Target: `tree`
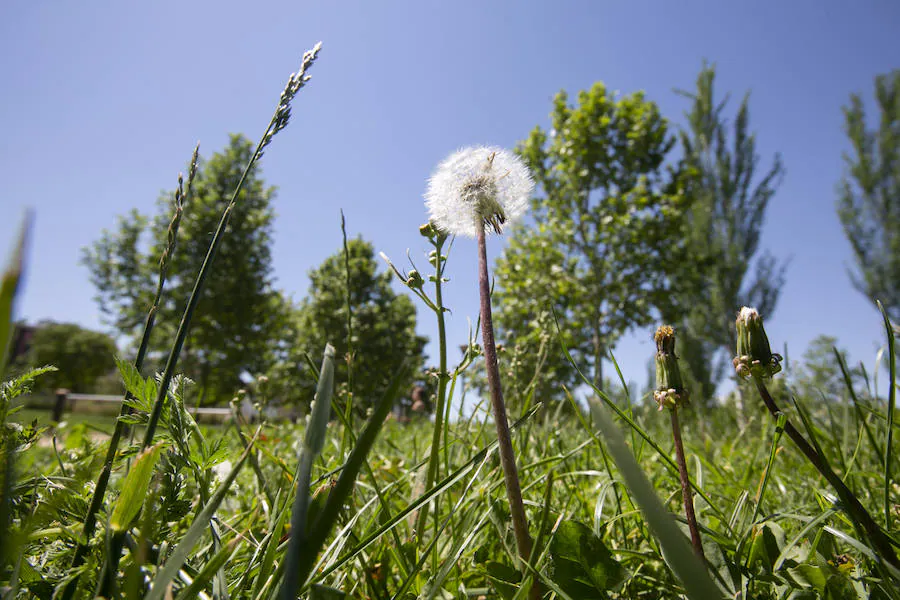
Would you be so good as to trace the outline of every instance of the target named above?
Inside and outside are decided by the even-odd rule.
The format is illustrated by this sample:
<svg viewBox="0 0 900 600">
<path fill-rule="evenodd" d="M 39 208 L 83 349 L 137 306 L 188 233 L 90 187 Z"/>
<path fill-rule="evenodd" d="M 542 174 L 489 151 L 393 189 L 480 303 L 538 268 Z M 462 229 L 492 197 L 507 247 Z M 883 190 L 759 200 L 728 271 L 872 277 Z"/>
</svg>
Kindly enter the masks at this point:
<svg viewBox="0 0 900 600">
<path fill-rule="evenodd" d="M 372 244 L 358 237 L 348 241 L 350 305 L 352 316 L 352 355 L 349 355 L 347 314 L 348 294 L 346 259 L 343 249 L 332 255 L 310 273 L 310 288 L 295 317 L 298 340 L 287 363 L 298 376 L 292 387 L 296 396 L 307 402 L 313 398 L 315 381 L 306 375 L 306 355 L 318 364 L 327 342 L 335 347 L 337 355 L 335 385 L 352 388 L 354 407 L 359 415 L 382 398 L 398 368 L 405 359 L 412 360 L 412 375 L 398 387 L 400 395 L 407 393 L 424 363 L 424 349 L 427 339 L 416 334 L 416 311 L 408 296 L 396 294 L 391 287 L 392 275 L 388 272 L 378 272 Z M 352 384 L 348 379 L 348 362 L 352 368 Z"/>
<path fill-rule="evenodd" d="M 637 93 L 618 99 L 598 82 L 590 90 L 579 92 L 577 105 L 569 106 L 567 93 L 561 91 L 554 99 L 550 134 L 537 126 L 517 150 L 533 171 L 539 195 L 532 200 L 534 225 L 513 227 L 509 245 L 495 267 L 498 286 L 496 320 L 507 351 L 518 344 L 516 371 L 520 389 L 534 379 L 535 391 L 543 398 L 562 396 L 562 384 L 573 384 L 575 375 L 554 340 L 548 342 L 548 336 L 555 335 L 551 306 L 559 317 L 563 339 L 578 362 L 592 366 L 594 385 L 603 386 L 602 359 L 628 329 L 650 321 L 654 308 L 665 303 L 671 285 L 667 273 L 680 258 L 679 224 L 686 201 L 682 171 L 663 167 L 674 140 L 656 104 Z"/>
<path fill-rule="evenodd" d="M 880 116 L 876 130 L 867 129 L 862 99 L 853 93 L 849 106 L 844 107 L 845 129 L 852 145 L 852 154 L 844 154 L 848 170 L 839 185 L 838 214 L 852 248 L 857 268 L 856 272 L 849 272 L 853 285 L 869 299 L 879 299 L 893 322 L 900 321 L 900 70 L 895 70 L 888 74 L 875 77 L 876 99 Z"/>
<path fill-rule="evenodd" d="M 800 367 L 792 377 L 800 398 L 817 402 L 824 398 L 826 400 L 842 400 L 850 403 L 850 397 L 840 364 L 834 352 L 837 344 L 837 338 L 826 335 L 820 335 L 811 341 L 801 361 Z M 865 389 L 865 380 L 862 370 L 858 367 L 846 365 L 855 391 L 860 392 Z M 840 351 L 842 356 L 846 356 L 846 352 Z"/>
<path fill-rule="evenodd" d="M 117 352 L 115 341 L 107 334 L 90 330 L 73 323 L 59 323 L 51 321 L 41 321 L 35 327 L 26 352 L 18 361 L 19 368 L 35 368 L 47 365 L 54 365 L 58 370 L 44 374 L 38 381 L 42 388 L 47 389 L 65 388 L 78 393 L 96 392 L 95 386 L 98 380 L 116 369 L 114 358 Z"/>
<path fill-rule="evenodd" d="M 782 179 L 784 169 L 777 153 L 771 167 L 757 180 L 758 157 L 755 136 L 749 130 L 749 94 L 745 94 L 731 126 L 723 115 L 728 99 L 718 102 L 714 93 L 715 67 L 705 65 L 698 76 L 695 93 L 682 93 L 693 102 L 686 115 L 688 125 L 679 133 L 684 159 L 692 174 L 690 189 L 691 202 L 684 229 L 691 259 L 684 261 L 676 279 L 679 283 L 675 304 L 662 314 L 665 320 L 679 324 L 679 353 L 696 397 L 710 402 L 716 387 L 733 357 L 735 345 L 734 316 L 741 306 L 752 306 L 768 317 L 773 313 L 784 278 L 786 265 L 758 246 L 767 207 Z"/>
<path fill-rule="evenodd" d="M 210 271 L 191 326 L 180 364 L 182 370 L 198 383 L 201 401 L 220 401 L 231 397 L 244 373 L 256 374 L 266 371 L 286 344 L 280 339 L 288 314 L 288 304 L 273 286 L 271 255 L 274 187 L 265 187 L 256 166 L 247 175 L 226 235 L 215 258 L 218 266 Z M 116 231 L 104 231 L 99 240 L 84 251 L 83 260 L 97 289 L 97 301 L 107 321 L 121 334 L 135 339 L 141 332 L 156 286 L 159 259 L 166 245 L 173 193 L 164 193 L 160 199 L 157 213 L 152 219 L 135 210 L 120 218 Z M 170 262 L 166 287 L 151 343 L 152 356 L 164 360 L 208 247 L 209 241 L 253 151 L 253 143 L 239 135 L 232 135 L 228 147 L 199 164 L 191 198 L 187 199 L 176 248 Z M 149 247 L 144 241 L 149 234 Z"/>
</svg>

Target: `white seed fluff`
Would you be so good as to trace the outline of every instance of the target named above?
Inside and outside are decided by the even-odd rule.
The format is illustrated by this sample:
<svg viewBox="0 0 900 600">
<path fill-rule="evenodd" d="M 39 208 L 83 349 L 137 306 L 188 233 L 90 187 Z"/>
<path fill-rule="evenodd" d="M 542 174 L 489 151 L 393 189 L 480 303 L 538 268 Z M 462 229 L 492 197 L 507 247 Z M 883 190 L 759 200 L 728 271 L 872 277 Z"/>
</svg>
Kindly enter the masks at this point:
<svg viewBox="0 0 900 600">
<path fill-rule="evenodd" d="M 425 198 L 431 222 L 446 233 L 476 238 L 479 227 L 483 227 L 487 233 L 492 230 L 498 231 L 503 224 L 518 219 L 527 208 L 529 197 L 534 187 L 530 172 L 521 159 L 509 151 L 496 147 L 477 146 L 461 149 L 441 162 L 429 180 Z"/>
</svg>

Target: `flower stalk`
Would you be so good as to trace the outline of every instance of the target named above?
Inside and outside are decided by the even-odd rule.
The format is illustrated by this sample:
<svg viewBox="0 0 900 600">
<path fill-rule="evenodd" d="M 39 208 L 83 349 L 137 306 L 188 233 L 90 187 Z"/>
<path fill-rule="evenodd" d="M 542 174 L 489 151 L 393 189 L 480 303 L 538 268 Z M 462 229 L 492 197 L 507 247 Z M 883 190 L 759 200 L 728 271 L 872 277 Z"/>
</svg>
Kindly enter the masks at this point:
<svg viewBox="0 0 900 600">
<path fill-rule="evenodd" d="M 742 307 L 736 321 L 737 343 L 737 357 L 733 360 L 737 374 L 746 379 L 752 379 L 764 404 L 772 416 L 777 419 L 781 411 L 766 387 L 765 381 L 781 370 L 780 363 L 782 357 L 771 352 L 761 316 L 754 308 Z M 871 542 L 881 559 L 899 569 L 900 564 L 890 539 L 840 477 L 833 471 L 825 458 L 803 436 L 787 419 L 783 430 L 805 457 L 828 482 L 839 496 L 843 508 L 856 528 Z"/>
<path fill-rule="evenodd" d="M 675 352 L 675 340 L 674 329 L 670 326 L 660 326 L 654 337 L 657 346 L 656 361 L 656 389 L 653 395 L 661 411 L 665 408 L 670 409 L 670 414 L 686 520 L 689 528 L 693 550 L 700 559 L 705 559 L 702 543 L 694 509 L 693 498 L 677 412 L 679 408 L 688 404 L 689 391 L 685 388 Z"/>
</svg>

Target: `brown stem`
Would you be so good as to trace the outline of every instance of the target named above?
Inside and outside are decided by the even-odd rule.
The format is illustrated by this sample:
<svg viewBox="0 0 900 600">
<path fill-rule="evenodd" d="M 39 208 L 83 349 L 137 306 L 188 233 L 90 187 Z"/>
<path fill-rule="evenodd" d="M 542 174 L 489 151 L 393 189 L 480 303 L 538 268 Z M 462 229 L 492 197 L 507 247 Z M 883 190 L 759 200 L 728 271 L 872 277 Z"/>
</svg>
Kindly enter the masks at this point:
<svg viewBox="0 0 900 600">
<path fill-rule="evenodd" d="M 809 461 L 830 484 L 835 490 L 840 498 L 844 509 L 854 523 L 860 525 L 881 557 L 896 568 L 900 568 L 900 563 L 893 549 L 891 542 L 853 493 L 840 478 L 823 460 L 817 452 L 794 426 L 786 420 L 784 430 Z M 755 377 L 754 382 L 763 401 L 770 413 L 775 417 L 781 412 L 771 396 L 762 380 Z"/>
<path fill-rule="evenodd" d="M 529 560 L 532 549 L 532 540 L 528 532 L 528 526 L 506 412 L 502 394 L 492 320 L 490 293 L 486 253 L 486 237 L 483 227 L 478 227 L 477 241 L 478 245 L 480 304 L 484 353 L 493 414 L 498 438 L 499 452 L 518 552 L 523 564 L 523 575 L 528 575 L 524 566 Z M 535 581 L 532 590 L 533 594 L 540 588 Z"/>
<path fill-rule="evenodd" d="M 687 469 L 685 456 L 677 414 L 677 407 L 671 409 L 671 417 L 672 427 L 683 498 L 685 514 L 690 531 L 692 544 L 695 552 L 700 559 L 705 559 L 701 538 L 694 510 L 691 487 Z"/>
</svg>

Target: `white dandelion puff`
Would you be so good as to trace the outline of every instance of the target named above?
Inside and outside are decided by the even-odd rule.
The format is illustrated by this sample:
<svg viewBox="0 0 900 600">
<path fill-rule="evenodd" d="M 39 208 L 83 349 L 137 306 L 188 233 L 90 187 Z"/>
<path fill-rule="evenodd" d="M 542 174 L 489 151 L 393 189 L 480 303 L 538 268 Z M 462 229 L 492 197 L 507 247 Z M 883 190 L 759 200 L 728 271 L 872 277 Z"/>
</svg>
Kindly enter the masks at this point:
<svg viewBox="0 0 900 600">
<path fill-rule="evenodd" d="M 496 147 L 479 146 L 465 148 L 454 153 L 440 164 L 429 180 L 425 197 L 431 222 L 446 233 L 476 238 L 479 226 L 500 234 L 503 225 L 520 217 L 526 209 L 534 184 L 529 170 L 521 159 L 509 151 Z"/>
</svg>

